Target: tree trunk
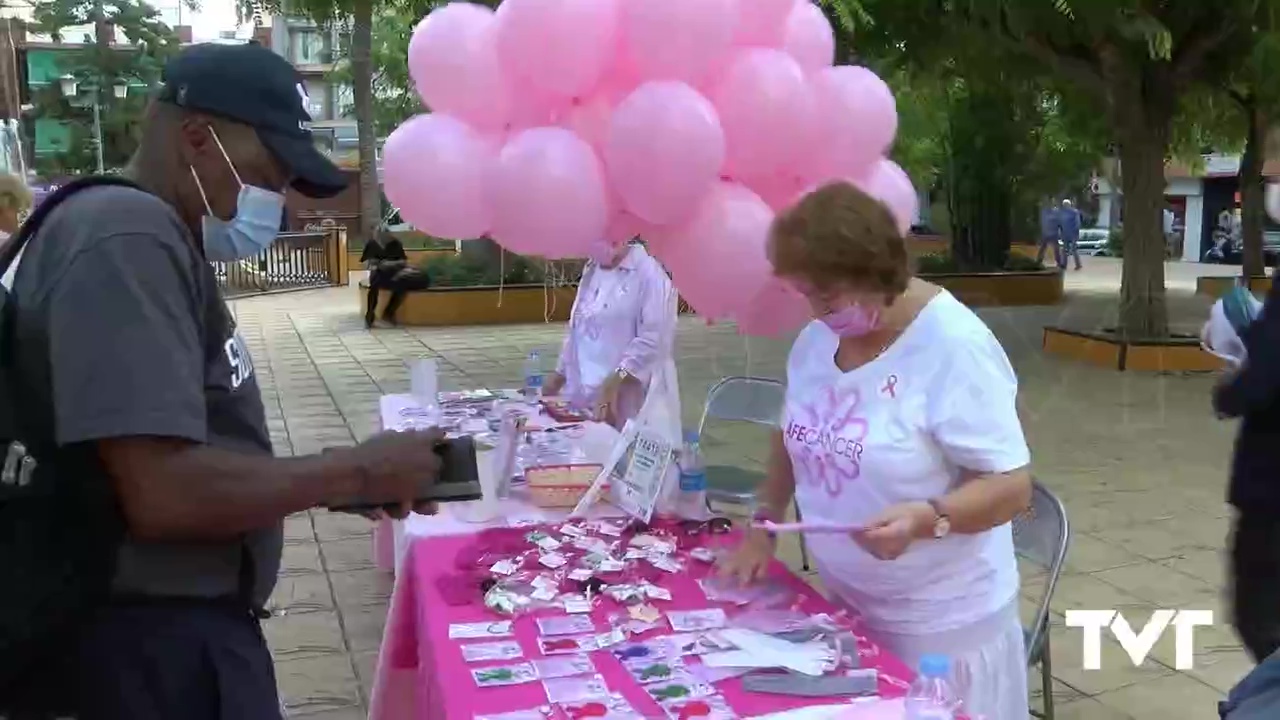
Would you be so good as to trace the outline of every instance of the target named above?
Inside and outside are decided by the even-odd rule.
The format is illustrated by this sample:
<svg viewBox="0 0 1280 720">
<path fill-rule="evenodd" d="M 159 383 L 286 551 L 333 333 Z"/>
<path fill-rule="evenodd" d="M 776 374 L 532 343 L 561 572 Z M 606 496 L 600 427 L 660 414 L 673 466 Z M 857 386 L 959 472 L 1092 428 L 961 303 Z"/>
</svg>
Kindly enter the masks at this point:
<svg viewBox="0 0 1280 720">
<path fill-rule="evenodd" d="M 1168 337 L 1168 323 L 1165 288 L 1164 267 L 1166 242 L 1163 233 L 1165 177 L 1165 156 L 1171 124 L 1171 114 L 1145 112 L 1140 99 L 1135 99 L 1118 128 L 1119 152 L 1123 169 L 1121 178 L 1125 208 L 1123 231 L 1123 259 L 1119 334 L 1128 339 L 1158 339 Z"/>
<path fill-rule="evenodd" d="M 382 206 L 380 185 L 377 173 L 377 141 L 373 106 L 371 50 L 372 44 L 373 0 L 355 0 L 352 16 L 351 51 L 352 88 L 354 107 L 357 122 L 361 200 L 360 244 L 374 238 L 381 222 Z"/>
<path fill-rule="evenodd" d="M 1108 121 L 1114 132 L 1119 155 L 1124 206 L 1122 276 L 1118 334 L 1127 340 L 1164 339 L 1169 334 L 1164 272 L 1166 245 L 1163 229 L 1165 178 L 1165 157 L 1177 104 L 1176 80 L 1166 67 L 1135 64 L 1120 48 L 1104 44 L 1099 53 L 1107 96 Z"/>
<path fill-rule="evenodd" d="M 1264 161 L 1265 121 L 1255 99 L 1251 96 L 1242 105 L 1248 120 L 1246 142 L 1239 171 L 1238 182 L 1241 199 L 1242 219 L 1243 261 L 1242 274 L 1245 279 L 1263 275 L 1265 270 L 1263 235 L 1264 227 L 1264 182 L 1262 173 Z"/>
</svg>

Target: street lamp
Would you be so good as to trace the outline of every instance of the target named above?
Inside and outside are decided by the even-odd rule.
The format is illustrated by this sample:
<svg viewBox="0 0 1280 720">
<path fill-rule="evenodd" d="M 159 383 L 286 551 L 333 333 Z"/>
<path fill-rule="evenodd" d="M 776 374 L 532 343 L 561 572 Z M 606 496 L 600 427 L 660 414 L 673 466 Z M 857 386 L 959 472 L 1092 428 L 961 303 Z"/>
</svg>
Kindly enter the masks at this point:
<svg viewBox="0 0 1280 720">
<path fill-rule="evenodd" d="M 84 88 L 89 92 L 93 110 L 95 151 L 96 157 L 97 173 L 102 175 L 105 171 L 105 166 L 103 152 L 103 140 L 101 122 L 101 107 L 99 89 L 96 85 Z M 60 88 L 64 97 L 71 98 L 75 97 L 80 89 L 77 79 L 70 74 L 62 76 L 59 80 Z M 113 96 L 119 100 L 128 96 L 128 86 L 122 82 L 115 82 L 112 87 Z"/>
</svg>

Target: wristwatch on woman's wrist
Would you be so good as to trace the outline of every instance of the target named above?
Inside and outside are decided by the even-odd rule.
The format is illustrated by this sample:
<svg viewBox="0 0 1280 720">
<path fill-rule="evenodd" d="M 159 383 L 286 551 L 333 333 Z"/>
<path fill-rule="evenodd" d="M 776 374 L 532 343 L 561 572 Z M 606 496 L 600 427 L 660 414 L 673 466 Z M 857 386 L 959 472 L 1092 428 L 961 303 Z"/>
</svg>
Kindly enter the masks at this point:
<svg viewBox="0 0 1280 720">
<path fill-rule="evenodd" d="M 929 499 L 927 502 L 936 514 L 930 532 L 931 536 L 935 539 L 941 539 L 947 536 L 951 530 L 951 521 L 949 516 L 938 499 Z"/>
</svg>

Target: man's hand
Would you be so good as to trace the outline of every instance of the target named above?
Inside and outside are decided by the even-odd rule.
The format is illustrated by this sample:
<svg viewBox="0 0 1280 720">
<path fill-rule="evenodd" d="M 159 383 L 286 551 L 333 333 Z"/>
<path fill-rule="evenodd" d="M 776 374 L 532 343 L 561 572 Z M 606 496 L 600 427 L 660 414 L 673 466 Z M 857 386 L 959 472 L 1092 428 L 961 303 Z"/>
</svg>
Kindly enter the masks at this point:
<svg viewBox="0 0 1280 720">
<path fill-rule="evenodd" d="M 558 372 L 553 372 L 546 378 L 542 389 L 544 396 L 552 397 L 560 394 L 564 387 L 566 380 L 564 376 Z"/>
<path fill-rule="evenodd" d="M 435 482 L 441 472 L 441 458 L 436 449 L 444 440 L 444 433 L 437 428 L 424 431 L 384 432 L 374 436 L 352 449 L 360 472 L 360 486 L 357 497 L 364 503 L 389 506 L 387 514 L 401 520 L 412 511 L 428 514 L 435 514 L 434 502 L 414 504 L 425 481 Z"/>
</svg>

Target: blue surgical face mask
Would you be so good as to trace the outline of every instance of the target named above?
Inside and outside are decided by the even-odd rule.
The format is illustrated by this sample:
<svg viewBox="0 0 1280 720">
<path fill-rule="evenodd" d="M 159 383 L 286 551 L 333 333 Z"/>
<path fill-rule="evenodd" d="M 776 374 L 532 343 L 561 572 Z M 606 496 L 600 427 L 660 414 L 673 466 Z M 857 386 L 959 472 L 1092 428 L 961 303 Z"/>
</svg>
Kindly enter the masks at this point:
<svg viewBox="0 0 1280 720">
<path fill-rule="evenodd" d="M 195 170 L 191 168 L 192 174 L 206 207 L 206 214 L 202 219 L 202 234 L 206 258 L 211 261 L 226 262 L 256 256 L 266 249 L 277 239 L 283 215 L 285 200 L 284 195 L 258 187 L 244 184 L 214 130 L 210 129 L 214 139 L 240 185 L 235 214 L 231 220 L 223 220 L 213 214 L 203 187 Z"/>
</svg>

